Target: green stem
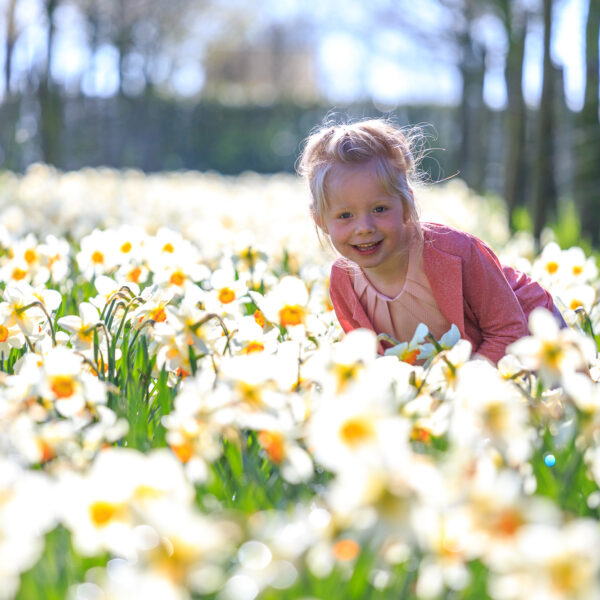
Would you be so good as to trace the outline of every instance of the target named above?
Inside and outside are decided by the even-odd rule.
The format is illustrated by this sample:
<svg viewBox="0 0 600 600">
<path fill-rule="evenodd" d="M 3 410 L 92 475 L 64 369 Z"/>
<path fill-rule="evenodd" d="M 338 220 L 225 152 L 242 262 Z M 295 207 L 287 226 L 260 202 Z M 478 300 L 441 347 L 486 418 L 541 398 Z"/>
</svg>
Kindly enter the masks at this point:
<svg viewBox="0 0 600 600">
<path fill-rule="evenodd" d="M 46 308 L 41 301 L 38 300 L 16 310 L 17 315 L 19 315 L 29 309 L 29 308 L 36 307 L 40 308 L 46 316 L 51 332 L 52 342 L 53 340 L 53 346 L 56 346 L 56 341 L 54 327 L 50 316 Z"/>
<path fill-rule="evenodd" d="M 377 343 L 384 342 L 388 343 L 394 346 L 399 345 L 397 344 L 401 343 L 392 336 L 386 333 L 381 333 L 377 335 L 376 339 Z"/>
<path fill-rule="evenodd" d="M 425 339 L 430 341 L 434 346 L 438 354 L 442 352 L 444 349 L 432 334 L 429 332 L 425 337 Z"/>
</svg>

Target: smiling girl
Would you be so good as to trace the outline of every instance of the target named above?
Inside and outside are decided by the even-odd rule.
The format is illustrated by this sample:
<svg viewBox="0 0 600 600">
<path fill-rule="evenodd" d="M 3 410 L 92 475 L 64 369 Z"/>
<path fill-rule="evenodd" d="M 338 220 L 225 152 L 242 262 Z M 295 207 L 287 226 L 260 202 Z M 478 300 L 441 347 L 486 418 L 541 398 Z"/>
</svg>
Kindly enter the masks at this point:
<svg viewBox="0 0 600 600">
<path fill-rule="evenodd" d="M 496 362 L 504 355 L 507 345 L 528 334 L 527 316 L 538 306 L 548 309 L 564 324 L 550 294 L 525 274 L 501 264 L 490 248 L 476 237 L 444 225 L 419 221 L 412 188 L 408 180 L 416 168 L 408 139 L 399 128 L 383 120 L 373 119 L 321 129 L 308 138 L 299 163 L 299 171 L 308 181 L 312 198 L 311 213 L 317 226 L 341 256 L 333 264 L 330 280 L 330 295 L 339 322 L 346 332 L 361 327 L 388 334 L 401 342 L 411 340 L 418 323 L 424 323 L 438 340 L 455 323 L 462 337 L 470 341 L 474 352 Z"/>
</svg>

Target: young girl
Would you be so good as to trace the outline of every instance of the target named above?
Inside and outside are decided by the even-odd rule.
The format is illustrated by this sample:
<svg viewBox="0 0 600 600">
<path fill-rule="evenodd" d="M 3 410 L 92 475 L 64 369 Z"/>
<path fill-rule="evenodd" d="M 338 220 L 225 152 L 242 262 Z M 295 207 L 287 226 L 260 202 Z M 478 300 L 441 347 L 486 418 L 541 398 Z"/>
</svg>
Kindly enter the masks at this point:
<svg viewBox="0 0 600 600">
<path fill-rule="evenodd" d="M 424 322 L 437 340 L 455 323 L 462 337 L 470 341 L 474 352 L 496 362 L 504 355 L 507 345 L 528 334 L 528 316 L 535 307 L 541 306 L 553 312 L 564 325 L 549 293 L 526 275 L 508 266 L 503 266 L 489 247 L 476 237 L 444 225 L 419 221 L 413 193 L 409 180 L 415 166 L 408 139 L 399 129 L 386 121 L 376 119 L 323 128 L 308 138 L 299 163 L 299 171 L 308 181 L 312 198 L 311 212 L 316 225 L 329 239 L 341 256 L 333 264 L 330 280 L 330 294 L 338 320 L 345 332 L 361 327 L 388 334 L 400 341 L 410 341 L 418 324 Z"/>
</svg>

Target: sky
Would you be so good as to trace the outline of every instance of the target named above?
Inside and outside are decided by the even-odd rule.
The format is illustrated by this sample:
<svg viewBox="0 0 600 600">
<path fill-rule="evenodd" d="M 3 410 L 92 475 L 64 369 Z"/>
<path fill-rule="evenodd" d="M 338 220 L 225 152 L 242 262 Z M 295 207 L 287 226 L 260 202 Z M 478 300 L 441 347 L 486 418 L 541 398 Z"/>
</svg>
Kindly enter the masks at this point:
<svg viewBox="0 0 600 600">
<path fill-rule="evenodd" d="M 370 96 L 380 105 L 388 109 L 400 103 L 425 102 L 456 104 L 460 101 L 461 79 L 451 56 L 440 56 L 439 49 L 423 47 L 408 36 L 397 31 L 383 31 L 367 40 L 356 34 L 356 25 L 361 18 L 363 7 L 345 11 L 343 19 L 336 19 L 324 12 L 319 29 L 317 53 L 319 80 L 322 89 L 332 102 L 349 102 L 358 97 Z M 80 86 L 87 95 L 109 96 L 116 91 L 118 84 L 116 69 L 118 54 L 114 48 L 104 46 L 93 58 L 86 47 L 82 23 L 76 12 L 67 10 L 60 13 L 59 32 L 55 48 L 56 60 L 53 74 L 68 86 Z M 584 73 L 583 69 L 585 8 L 586 0 L 556 0 L 552 54 L 554 62 L 564 66 L 566 99 L 569 107 L 576 110 L 581 107 L 583 100 Z M 500 27 L 491 19 L 481 23 L 480 31 L 490 46 L 484 92 L 485 101 L 493 108 L 502 108 L 507 100 L 503 78 L 503 53 L 506 44 Z M 15 59 L 22 70 L 43 52 L 44 31 L 35 20 L 40 0 L 19 0 L 19 18 L 24 23 L 29 23 L 26 36 L 16 48 Z M 543 29 L 540 25 L 532 27 L 527 39 L 524 84 L 524 93 L 529 104 L 536 105 L 540 94 Z M 201 90 L 204 77 L 197 60 L 184 62 L 172 77 L 171 82 L 176 91 L 184 95 L 192 95 Z M 308 5 L 301 0 L 265 0 L 275 19 L 284 20 Z M 440 17 L 433 9 L 435 2 L 421 0 L 413 5 L 414 17 L 421 22 L 431 20 L 432 31 Z M 95 63 L 93 78 L 78 77 L 92 58 Z M 157 73 L 164 67 L 167 78 L 166 65 L 156 64 Z M 353 2 L 346 2 L 345 8 L 353 6 Z M 320 5 L 311 3 L 312 8 Z"/>
<path fill-rule="evenodd" d="M 461 81 L 458 70 L 451 62 L 442 60 L 423 48 L 405 40 L 403 46 L 394 53 L 398 59 L 383 52 L 373 54 L 353 36 L 339 30 L 326 37 L 320 48 L 320 59 L 325 80 L 333 97 L 342 100 L 348 100 L 366 88 L 380 103 L 392 105 L 404 101 L 437 101 L 442 98 L 447 103 L 459 103 L 461 94 Z M 551 51 L 554 62 L 564 66 L 565 90 L 568 106 L 574 110 L 581 108 L 583 101 L 584 73 L 584 34 L 586 11 L 584 0 L 556 0 L 555 5 L 555 29 L 551 47 Z M 526 57 L 523 83 L 526 101 L 532 106 L 538 103 L 541 90 L 541 71 L 543 55 L 543 27 L 534 25 L 526 40 Z M 491 107 L 501 109 L 506 103 L 506 92 L 503 79 L 503 61 L 492 53 L 489 57 L 484 89 L 485 100 Z M 490 21 L 481 25 L 487 28 L 486 34 L 499 49 L 498 54 L 505 45 L 502 32 Z"/>
</svg>

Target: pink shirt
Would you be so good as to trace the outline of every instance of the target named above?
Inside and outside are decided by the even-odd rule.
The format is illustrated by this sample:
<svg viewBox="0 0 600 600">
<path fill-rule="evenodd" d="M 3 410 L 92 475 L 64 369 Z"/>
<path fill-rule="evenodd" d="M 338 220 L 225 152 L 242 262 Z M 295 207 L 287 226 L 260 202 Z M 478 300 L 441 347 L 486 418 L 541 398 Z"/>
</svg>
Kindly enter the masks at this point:
<svg viewBox="0 0 600 600">
<path fill-rule="evenodd" d="M 370 283 L 362 269 L 358 268 L 352 271 L 354 289 L 362 306 L 372 322 L 376 331 L 388 333 L 400 342 L 412 340 L 416 327 L 421 323 L 426 324 L 433 335 L 438 339 L 449 330 L 451 325 L 441 312 L 438 306 L 423 267 L 422 239 L 415 235 L 410 243 L 408 268 L 403 288 L 396 297 L 390 298 L 379 291 Z"/>
<path fill-rule="evenodd" d="M 424 271 L 440 311 L 449 322 L 457 325 L 462 337 L 470 341 L 474 351 L 496 362 L 504 355 L 507 345 L 528 334 L 527 317 L 534 308 L 540 306 L 552 311 L 560 318 L 550 294 L 525 274 L 507 266 L 501 265 L 492 250 L 476 237 L 444 225 L 422 222 L 421 227 L 424 236 L 423 257 Z M 330 280 L 330 296 L 339 322 L 346 332 L 363 326 L 379 333 L 364 309 L 356 293 L 350 274 L 353 269 L 346 259 L 339 259 L 333 264 Z"/>
</svg>

